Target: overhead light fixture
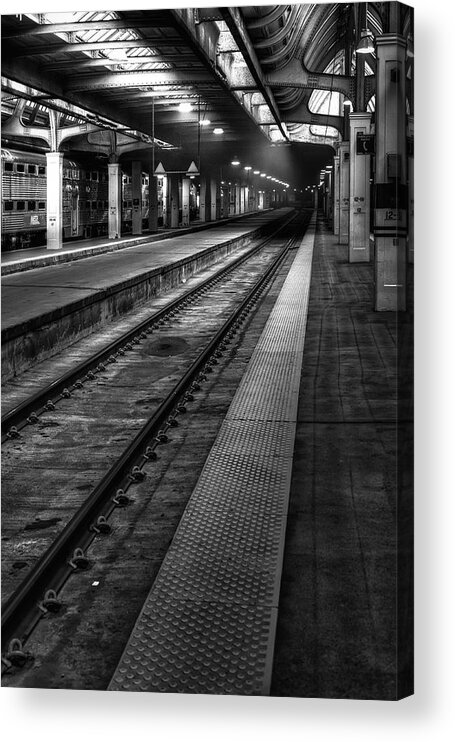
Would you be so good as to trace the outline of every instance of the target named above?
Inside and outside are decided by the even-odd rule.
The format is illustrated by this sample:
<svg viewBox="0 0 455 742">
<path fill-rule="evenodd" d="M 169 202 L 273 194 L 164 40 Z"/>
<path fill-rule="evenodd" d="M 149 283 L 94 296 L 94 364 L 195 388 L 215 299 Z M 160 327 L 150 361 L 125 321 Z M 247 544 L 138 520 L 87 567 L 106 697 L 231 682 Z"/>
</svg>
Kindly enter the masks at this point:
<svg viewBox="0 0 455 742">
<path fill-rule="evenodd" d="M 268 175 L 265 177 L 268 179 L 272 179 L 272 176 Z"/>
<path fill-rule="evenodd" d="M 253 173 L 255 175 L 257 175 L 261 172 L 258 170 L 254 170 Z"/>
<path fill-rule="evenodd" d="M 247 171 L 249 171 L 253 168 L 250 166 L 246 166 L 243 168 Z"/>
<path fill-rule="evenodd" d="M 208 119 L 204 119 L 199 122 L 200 124 L 200 126 L 205 126 L 203 127 L 210 125 L 211 121 Z"/>
<path fill-rule="evenodd" d="M 240 162 L 237 156 L 235 156 L 231 162 L 231 165 L 236 166 L 240 165 Z"/>
<path fill-rule="evenodd" d="M 179 104 L 178 110 L 182 113 L 187 113 L 192 111 L 193 110 L 193 106 L 188 102 L 183 102 Z"/>
<path fill-rule="evenodd" d="M 260 173 L 260 177 L 267 177 L 266 174 L 267 173 Z"/>
<path fill-rule="evenodd" d="M 361 32 L 361 36 L 360 41 L 356 49 L 356 53 L 365 54 L 370 54 L 374 53 L 375 49 L 374 44 L 374 36 L 372 32 L 368 29 L 363 29 Z"/>
<path fill-rule="evenodd" d="M 220 127 L 216 127 L 215 129 L 214 127 L 213 133 L 216 135 L 220 135 L 224 133 L 224 129 Z"/>
</svg>

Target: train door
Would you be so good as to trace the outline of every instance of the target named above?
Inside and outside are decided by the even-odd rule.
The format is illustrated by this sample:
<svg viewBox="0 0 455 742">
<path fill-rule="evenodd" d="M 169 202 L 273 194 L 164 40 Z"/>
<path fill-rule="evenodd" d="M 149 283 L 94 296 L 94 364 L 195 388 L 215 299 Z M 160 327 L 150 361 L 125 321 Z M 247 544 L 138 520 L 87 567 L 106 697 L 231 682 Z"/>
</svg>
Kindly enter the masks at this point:
<svg viewBox="0 0 455 742">
<path fill-rule="evenodd" d="M 79 233 L 79 189 L 76 184 L 73 188 L 71 196 L 71 236 L 76 237 Z"/>
</svg>

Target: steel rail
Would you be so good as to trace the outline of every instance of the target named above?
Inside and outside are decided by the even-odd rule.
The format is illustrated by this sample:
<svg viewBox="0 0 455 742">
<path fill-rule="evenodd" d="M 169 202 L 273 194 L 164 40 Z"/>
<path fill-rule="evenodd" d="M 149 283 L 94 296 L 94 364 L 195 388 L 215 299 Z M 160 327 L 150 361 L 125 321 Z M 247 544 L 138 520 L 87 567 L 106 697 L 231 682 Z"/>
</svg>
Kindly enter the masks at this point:
<svg viewBox="0 0 455 742">
<path fill-rule="evenodd" d="M 82 505 L 2 607 L 2 644 L 5 650 L 2 660 L 7 670 L 11 664 L 22 665 L 27 661 L 27 655 L 22 648 L 22 643 L 29 637 L 39 620 L 45 613 L 59 610 L 60 604 L 56 596 L 74 571 L 87 568 L 90 564 L 82 548 L 86 549 L 99 533 L 108 532 L 107 528 L 96 528 L 101 516 L 104 520 L 103 509 L 107 508 L 108 514 L 116 507 L 123 507 L 129 503 L 125 493 L 134 481 L 142 481 L 145 475 L 137 477 L 142 468 L 133 464 L 142 458 L 142 465 L 151 458 L 155 458 L 154 449 L 150 444 L 158 445 L 167 439 L 159 430 L 166 420 L 169 428 L 176 423 L 176 415 L 185 411 L 179 403 L 188 388 L 200 377 L 201 369 L 209 371 L 207 364 L 221 342 L 249 312 L 257 296 L 273 276 L 298 238 L 294 235 L 257 281 L 240 304 L 231 314 L 202 351 L 116 462 L 95 487 Z M 53 594 L 47 602 L 50 607 L 46 609 L 45 595 Z M 123 483 L 125 489 L 118 489 Z M 131 476 L 136 469 L 136 476 Z"/>
<path fill-rule="evenodd" d="M 38 417 L 47 410 L 52 408 L 56 401 L 71 396 L 71 392 L 75 389 L 75 381 L 80 386 L 80 382 L 91 379 L 86 374 L 104 370 L 97 367 L 107 361 L 111 363 L 116 361 L 115 356 L 122 347 L 131 343 L 135 344 L 139 341 L 137 336 L 147 331 L 151 325 L 157 324 L 169 314 L 176 311 L 193 297 L 236 268 L 265 246 L 269 242 L 296 217 L 293 213 L 289 218 L 279 225 L 277 229 L 249 251 L 218 271 L 196 287 L 190 289 L 170 303 L 106 346 L 89 358 L 81 362 L 76 366 L 4 414 L 1 421 L 2 443 L 18 435 L 19 431 L 28 424 L 38 423 Z"/>
</svg>

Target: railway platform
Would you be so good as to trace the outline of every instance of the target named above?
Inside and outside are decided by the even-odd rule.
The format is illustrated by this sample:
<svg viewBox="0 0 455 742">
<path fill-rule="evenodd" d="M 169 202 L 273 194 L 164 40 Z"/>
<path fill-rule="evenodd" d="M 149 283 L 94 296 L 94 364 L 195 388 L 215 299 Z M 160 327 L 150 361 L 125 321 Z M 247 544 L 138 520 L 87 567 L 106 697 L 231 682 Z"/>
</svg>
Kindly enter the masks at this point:
<svg viewBox="0 0 455 742">
<path fill-rule="evenodd" d="M 195 221 L 188 227 L 181 227 L 177 229 L 159 228 L 157 232 L 144 231 L 141 235 L 126 234 L 115 240 L 109 240 L 106 236 L 65 242 L 59 250 L 48 250 L 46 245 L 18 250 L 1 252 L 1 276 L 78 260 L 115 251 L 191 234 L 204 230 L 228 225 L 235 222 L 252 217 L 250 212 L 218 220 L 214 222 Z"/>
<path fill-rule="evenodd" d="M 291 208 L 284 208 L 251 215 L 239 220 L 232 220 L 201 231 L 178 232 L 157 240 L 144 237 L 130 245 L 127 239 L 121 242 L 124 249 L 104 253 L 105 244 L 81 247 L 85 260 L 73 260 L 75 247 L 61 254 L 65 261 L 57 265 L 44 265 L 31 270 L 17 272 L 2 277 L 2 355 L 4 380 L 10 378 L 56 350 L 91 332 L 93 328 L 112 318 L 121 316 L 135 306 L 179 283 L 267 231 L 273 223 L 279 224 L 293 213 Z M 31 261 L 47 260 L 48 256 L 40 251 Z M 101 250 L 101 254 L 89 255 L 95 249 Z"/>
<path fill-rule="evenodd" d="M 396 324 L 394 312 L 379 316 L 372 311 L 372 265 L 349 265 L 346 251 L 319 221 L 317 234 L 313 228 L 306 235 L 204 467 L 180 525 L 108 688 L 114 690 L 349 698 L 397 698 L 397 650 L 393 604 L 396 593 L 396 497 L 393 466 L 397 431 Z"/>
</svg>

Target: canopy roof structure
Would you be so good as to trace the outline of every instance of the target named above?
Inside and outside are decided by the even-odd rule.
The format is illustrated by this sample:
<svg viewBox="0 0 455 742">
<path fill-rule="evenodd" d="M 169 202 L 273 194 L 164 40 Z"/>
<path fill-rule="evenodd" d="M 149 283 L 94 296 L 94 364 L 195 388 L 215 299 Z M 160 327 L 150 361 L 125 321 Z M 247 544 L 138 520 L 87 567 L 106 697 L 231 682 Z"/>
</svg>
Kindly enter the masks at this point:
<svg viewBox="0 0 455 742">
<path fill-rule="evenodd" d="M 200 148 L 202 139 L 207 150 L 222 145 L 230 151 L 265 145 L 314 144 L 334 145 L 343 134 L 343 104 L 346 99 L 356 106 L 356 43 L 364 26 L 375 35 L 383 33 L 389 22 L 388 7 L 398 3 L 334 3 L 174 9 L 43 13 L 2 16 L 2 127 L 8 136 L 36 137 L 38 127 L 49 128 L 49 110 L 57 112 L 57 126 L 65 131 L 72 147 L 84 143 L 101 146 L 112 133 L 131 150 L 154 147 L 172 151 Z M 375 53 L 365 57 L 365 105 L 374 106 Z M 411 35 L 405 6 L 401 6 L 400 33 Z M 94 136 L 98 130 L 105 135 Z"/>
</svg>

